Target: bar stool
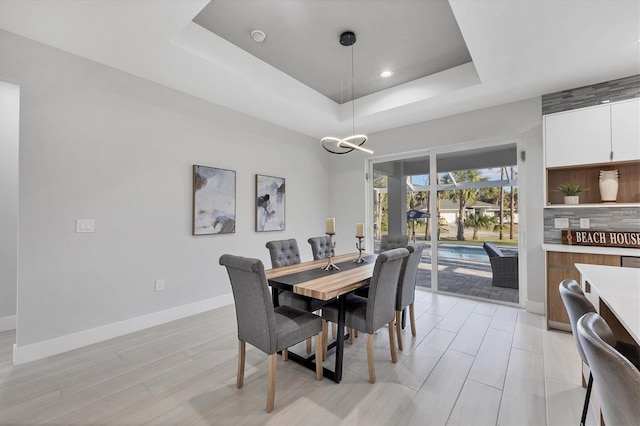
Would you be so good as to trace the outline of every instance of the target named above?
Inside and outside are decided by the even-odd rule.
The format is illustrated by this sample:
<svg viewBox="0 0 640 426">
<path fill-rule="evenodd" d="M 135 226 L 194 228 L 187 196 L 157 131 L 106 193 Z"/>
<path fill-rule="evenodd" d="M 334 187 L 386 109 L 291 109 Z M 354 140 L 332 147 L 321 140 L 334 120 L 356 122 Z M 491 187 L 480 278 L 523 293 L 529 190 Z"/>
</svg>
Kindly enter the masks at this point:
<svg viewBox="0 0 640 426">
<path fill-rule="evenodd" d="M 639 424 L 640 419 L 640 370 L 605 340 L 613 333 L 607 323 L 596 313 L 587 313 L 577 321 L 578 334 L 580 343 L 588 360 L 598 394 L 605 423 L 607 426 Z"/>
</svg>

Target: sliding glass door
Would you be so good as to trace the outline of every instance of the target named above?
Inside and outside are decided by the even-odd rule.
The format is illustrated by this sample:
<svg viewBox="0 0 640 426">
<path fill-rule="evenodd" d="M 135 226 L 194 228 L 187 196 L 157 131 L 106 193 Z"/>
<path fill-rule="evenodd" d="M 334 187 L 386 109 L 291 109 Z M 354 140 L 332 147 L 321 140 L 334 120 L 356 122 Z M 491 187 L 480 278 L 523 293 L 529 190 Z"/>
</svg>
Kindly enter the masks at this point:
<svg viewBox="0 0 640 426">
<path fill-rule="evenodd" d="M 418 285 L 438 291 L 517 304 L 519 303 L 518 266 L 518 211 L 517 166 L 515 145 L 508 145 L 424 156 L 373 163 L 372 207 L 375 248 L 377 253 L 381 236 L 387 234 L 408 235 L 410 240 L 427 243 L 419 270 Z M 495 253 L 484 248 L 486 243 L 504 257 L 512 258 L 513 274 L 505 280 L 496 280 L 495 270 L 489 255 Z"/>
</svg>

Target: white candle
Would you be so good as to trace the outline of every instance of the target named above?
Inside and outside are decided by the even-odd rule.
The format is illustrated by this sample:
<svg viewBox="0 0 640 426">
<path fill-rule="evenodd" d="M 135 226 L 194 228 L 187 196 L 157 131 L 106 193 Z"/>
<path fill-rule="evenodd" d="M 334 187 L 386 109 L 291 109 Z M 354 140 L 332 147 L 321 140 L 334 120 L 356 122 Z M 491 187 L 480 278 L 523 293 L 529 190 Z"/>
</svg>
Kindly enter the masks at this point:
<svg viewBox="0 0 640 426">
<path fill-rule="evenodd" d="M 364 224 L 362 223 L 357 223 L 357 226 L 356 237 L 364 237 Z"/>
<path fill-rule="evenodd" d="M 335 218 L 327 218 L 326 221 L 326 233 L 329 234 L 335 234 Z"/>
</svg>

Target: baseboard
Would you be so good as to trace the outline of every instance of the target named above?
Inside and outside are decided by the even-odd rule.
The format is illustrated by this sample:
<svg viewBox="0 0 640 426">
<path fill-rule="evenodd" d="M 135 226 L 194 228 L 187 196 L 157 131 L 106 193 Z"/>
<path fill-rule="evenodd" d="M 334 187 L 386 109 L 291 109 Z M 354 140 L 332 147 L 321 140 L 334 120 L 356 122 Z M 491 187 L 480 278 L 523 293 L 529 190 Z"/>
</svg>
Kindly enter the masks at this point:
<svg viewBox="0 0 640 426">
<path fill-rule="evenodd" d="M 157 312 L 71 334 L 23 346 L 14 345 L 13 358 L 14 365 L 23 364 L 117 337 L 176 320 L 228 305 L 233 303 L 233 298 L 231 293 L 205 300 Z"/>
<path fill-rule="evenodd" d="M 528 312 L 537 313 L 535 314 L 545 315 L 545 304 L 542 302 L 535 302 L 528 300 L 527 300 L 525 304 L 525 308 Z"/>
<path fill-rule="evenodd" d="M 16 317 L 14 314 L 13 316 L 1 317 L 0 318 L 0 332 L 12 330 L 16 328 Z"/>
</svg>

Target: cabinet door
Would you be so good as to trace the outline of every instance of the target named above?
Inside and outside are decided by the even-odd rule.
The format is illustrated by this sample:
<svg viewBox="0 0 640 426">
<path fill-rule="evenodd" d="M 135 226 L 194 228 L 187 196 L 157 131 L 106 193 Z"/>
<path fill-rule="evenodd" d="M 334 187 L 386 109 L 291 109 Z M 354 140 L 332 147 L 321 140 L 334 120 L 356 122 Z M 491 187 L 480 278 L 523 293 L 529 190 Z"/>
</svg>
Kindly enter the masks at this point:
<svg viewBox="0 0 640 426">
<path fill-rule="evenodd" d="M 623 161 L 640 159 L 640 99 L 611 104 L 611 122 L 613 161 Z"/>
<path fill-rule="evenodd" d="M 610 105 L 588 108 L 545 116 L 545 141 L 546 167 L 554 167 L 609 162 L 610 158 L 611 146 Z"/>
<path fill-rule="evenodd" d="M 556 252 L 547 252 L 547 324 L 549 328 L 559 328 L 567 330 L 570 328 L 570 322 L 563 302 L 560 296 L 558 287 L 562 280 L 571 278 L 580 283 L 581 277 L 579 272 L 575 267 L 575 263 L 595 264 L 613 266 L 620 266 L 620 256 L 576 253 Z"/>
</svg>

